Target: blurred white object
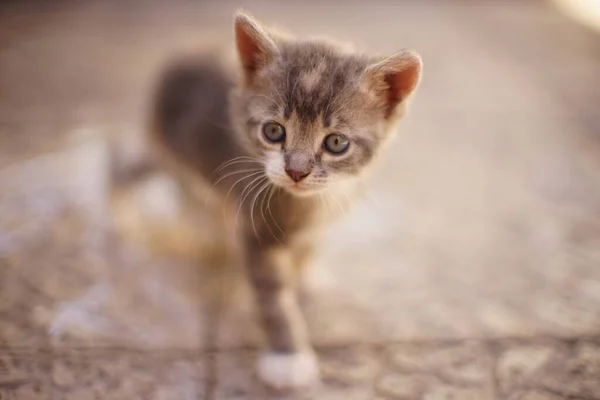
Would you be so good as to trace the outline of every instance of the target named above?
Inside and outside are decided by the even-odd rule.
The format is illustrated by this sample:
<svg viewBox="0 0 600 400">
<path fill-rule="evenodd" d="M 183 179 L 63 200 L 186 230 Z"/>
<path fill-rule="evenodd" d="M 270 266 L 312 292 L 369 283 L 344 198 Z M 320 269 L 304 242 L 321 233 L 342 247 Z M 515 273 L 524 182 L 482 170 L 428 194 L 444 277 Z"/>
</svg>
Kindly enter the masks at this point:
<svg viewBox="0 0 600 400">
<path fill-rule="evenodd" d="M 590 28 L 600 31 L 600 0 L 554 0 L 558 8 L 567 15 Z"/>
</svg>

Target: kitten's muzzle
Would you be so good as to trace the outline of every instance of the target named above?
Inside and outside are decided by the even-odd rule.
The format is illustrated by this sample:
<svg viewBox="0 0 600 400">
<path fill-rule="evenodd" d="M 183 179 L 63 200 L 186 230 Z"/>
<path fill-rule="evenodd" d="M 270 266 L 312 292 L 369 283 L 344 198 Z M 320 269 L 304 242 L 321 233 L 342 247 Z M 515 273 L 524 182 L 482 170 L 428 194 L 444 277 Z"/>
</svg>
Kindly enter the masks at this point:
<svg viewBox="0 0 600 400">
<path fill-rule="evenodd" d="M 285 166 L 285 171 L 292 180 L 297 183 L 307 177 L 312 171 L 314 164 L 314 158 L 310 153 L 302 151 L 289 151 L 284 154 Z"/>
<path fill-rule="evenodd" d="M 299 182 L 305 178 L 310 174 L 310 171 L 307 172 L 290 169 L 286 168 L 285 171 L 290 178 L 295 182 Z"/>
</svg>

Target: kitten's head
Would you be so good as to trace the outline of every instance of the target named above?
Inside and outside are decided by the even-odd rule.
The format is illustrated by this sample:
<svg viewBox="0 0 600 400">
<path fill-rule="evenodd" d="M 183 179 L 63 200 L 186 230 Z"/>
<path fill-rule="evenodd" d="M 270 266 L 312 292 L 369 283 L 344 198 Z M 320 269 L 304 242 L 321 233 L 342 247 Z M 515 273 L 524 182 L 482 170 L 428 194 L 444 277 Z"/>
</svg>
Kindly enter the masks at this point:
<svg viewBox="0 0 600 400">
<path fill-rule="evenodd" d="M 235 37 L 242 70 L 241 81 L 231 97 L 232 119 L 242 142 L 248 151 L 264 163 L 266 174 L 274 184 L 298 196 L 314 194 L 355 178 L 368 166 L 391 135 L 395 124 L 404 114 L 408 100 L 418 86 L 422 67 L 420 56 L 413 51 L 403 51 L 386 58 L 368 57 L 322 41 L 301 41 L 286 39 L 267 31 L 247 15 L 239 13 L 235 18 Z"/>
</svg>

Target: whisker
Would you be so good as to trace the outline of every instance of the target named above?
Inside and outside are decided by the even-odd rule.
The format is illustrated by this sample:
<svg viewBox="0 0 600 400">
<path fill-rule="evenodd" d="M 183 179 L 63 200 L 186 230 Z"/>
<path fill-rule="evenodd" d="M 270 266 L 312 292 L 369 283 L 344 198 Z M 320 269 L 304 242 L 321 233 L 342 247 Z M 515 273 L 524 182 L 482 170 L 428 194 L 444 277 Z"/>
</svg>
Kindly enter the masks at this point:
<svg viewBox="0 0 600 400">
<path fill-rule="evenodd" d="M 266 117 L 265 116 L 263 113 L 256 113 L 251 115 L 246 119 L 245 124 L 246 122 L 246 124 L 252 120 L 257 120 L 255 119 L 262 120 Z"/>
<path fill-rule="evenodd" d="M 254 232 L 257 238 L 259 238 L 259 236 L 256 229 L 254 221 L 253 212 L 254 214 L 254 207 L 258 198 L 263 191 L 268 187 L 270 183 L 267 177 L 266 182 L 262 184 L 262 186 L 258 189 L 256 194 L 251 204 L 250 210 L 251 224 Z M 260 243 L 260 238 L 259 241 Z"/>
<path fill-rule="evenodd" d="M 326 208 L 325 212 L 326 211 L 329 214 L 333 213 L 332 212 L 331 206 L 329 200 L 328 202 L 328 197 L 324 194 L 319 193 L 319 197 L 321 200 L 323 204 L 324 208 Z"/>
<path fill-rule="evenodd" d="M 262 163 L 262 161 L 256 158 L 247 156 L 240 156 L 229 160 L 225 162 L 215 169 L 213 172 L 214 173 L 220 170 L 236 163 L 245 162 L 253 162 Z"/>
<path fill-rule="evenodd" d="M 231 187 L 226 195 L 225 200 L 224 202 L 226 203 L 229 196 L 234 187 L 240 182 L 245 179 L 250 178 L 259 174 L 261 174 L 264 172 L 261 170 L 248 175 L 247 175 L 237 180 Z"/>
<path fill-rule="evenodd" d="M 340 202 L 336 195 L 331 195 L 331 198 L 335 201 L 338 206 L 340 210 L 340 212 L 344 213 L 346 211 L 343 206 Z"/>
<path fill-rule="evenodd" d="M 269 223 L 266 219 L 264 211 L 264 207 L 266 199 L 268 198 L 273 189 L 273 186 L 269 181 L 265 187 L 270 189 L 269 190 L 266 194 L 262 196 L 261 202 L 259 206 L 261 213 L 262 218 L 265 224 L 269 230 L 274 239 L 280 242 L 280 241 L 277 236 L 273 232 Z"/>
<path fill-rule="evenodd" d="M 267 210 L 276 226 L 281 233 L 284 234 L 284 232 L 277 222 L 277 221 L 273 214 L 270 206 L 270 202 L 273 196 L 277 191 L 278 189 L 279 188 L 273 185 L 270 191 L 270 193 L 269 197 L 267 201 Z"/>
<path fill-rule="evenodd" d="M 242 173 L 251 172 L 258 172 L 264 170 L 261 168 L 253 168 L 255 169 L 250 169 L 235 171 L 226 174 L 218 179 L 212 186 L 214 187 L 224 179 L 230 176 Z"/>
<path fill-rule="evenodd" d="M 237 232 L 237 228 L 240 214 L 243 204 L 245 200 L 250 194 L 260 183 L 262 180 L 267 178 L 262 174 L 254 179 L 245 187 L 240 196 L 241 200 L 240 200 L 238 208 L 235 219 L 234 234 Z M 258 181 L 258 184 L 255 183 Z"/>
<path fill-rule="evenodd" d="M 365 188 L 365 192 L 375 204 L 379 207 L 381 207 L 381 204 L 378 199 L 374 196 L 372 192 L 372 188 L 365 182 L 363 182 L 359 180 L 359 183 L 363 185 Z"/>
<path fill-rule="evenodd" d="M 348 205 L 348 208 L 352 207 L 356 207 L 358 204 L 358 202 L 357 202 L 351 198 L 348 194 L 344 193 L 343 193 L 346 200 L 346 204 Z"/>
<path fill-rule="evenodd" d="M 227 165 L 222 167 L 221 170 L 225 169 L 237 164 L 249 163 L 260 164 L 264 166 L 264 163 L 261 161 L 256 161 L 242 160 L 238 160 L 232 162 Z M 213 174 L 214 174 L 221 171 L 219 171 L 215 170 Z"/>
<path fill-rule="evenodd" d="M 324 208 L 323 203 L 322 197 L 321 193 L 317 193 L 318 205 L 320 208 Z"/>
<path fill-rule="evenodd" d="M 230 176 L 242 173 L 252 172 L 257 173 L 262 171 L 262 168 L 254 168 L 256 169 L 251 169 L 236 171 L 231 172 L 221 177 L 215 182 L 213 183 L 207 192 L 205 198 L 204 207 L 206 208 L 208 205 L 208 201 L 213 192 L 216 185 L 226 178 Z M 237 183 L 237 182 L 231 187 L 233 188 Z M 242 180 L 246 177 L 242 177 L 241 180 Z M 251 176 L 254 175 L 253 173 Z"/>
</svg>

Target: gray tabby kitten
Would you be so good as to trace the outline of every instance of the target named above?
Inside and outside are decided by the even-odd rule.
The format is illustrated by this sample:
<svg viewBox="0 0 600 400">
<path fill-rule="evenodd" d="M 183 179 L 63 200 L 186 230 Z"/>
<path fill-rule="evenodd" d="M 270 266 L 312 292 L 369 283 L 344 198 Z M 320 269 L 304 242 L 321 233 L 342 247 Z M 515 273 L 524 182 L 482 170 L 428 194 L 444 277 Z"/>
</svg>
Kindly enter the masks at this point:
<svg viewBox="0 0 600 400">
<path fill-rule="evenodd" d="M 390 138 L 420 80 L 422 65 L 420 56 L 412 51 L 402 51 L 388 57 L 367 56 L 324 41 L 291 39 L 264 28 L 247 15 L 240 13 L 235 16 L 235 37 L 239 62 L 237 80 L 216 57 L 196 56 L 176 63 L 168 69 L 159 86 L 151 136 L 161 160 L 198 201 L 212 204 L 229 216 L 226 220 L 232 223 L 250 282 L 253 286 L 267 347 L 258 364 L 258 374 L 265 383 L 278 388 L 295 388 L 318 380 L 319 370 L 294 289 L 294 274 L 307 263 L 318 240 L 319 227 L 335 216 L 323 203 L 340 196 L 357 196 L 360 181 Z"/>
</svg>

